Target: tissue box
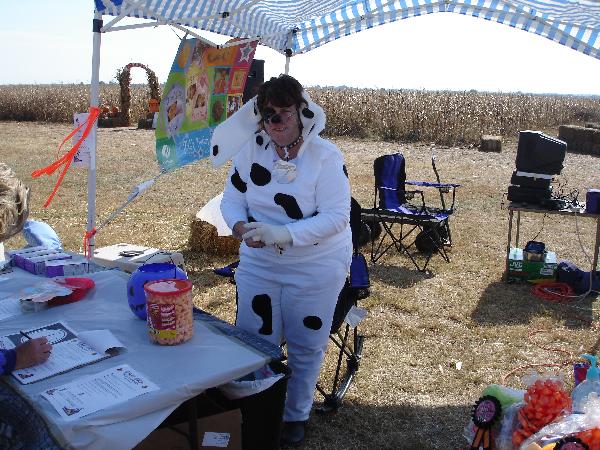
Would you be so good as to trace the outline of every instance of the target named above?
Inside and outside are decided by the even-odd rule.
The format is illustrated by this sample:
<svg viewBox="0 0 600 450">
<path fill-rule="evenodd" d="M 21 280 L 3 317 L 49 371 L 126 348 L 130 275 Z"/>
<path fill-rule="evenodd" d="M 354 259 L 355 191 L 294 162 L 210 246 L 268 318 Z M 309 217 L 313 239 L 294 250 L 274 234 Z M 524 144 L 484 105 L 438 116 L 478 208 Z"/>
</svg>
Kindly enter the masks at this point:
<svg viewBox="0 0 600 450">
<path fill-rule="evenodd" d="M 22 268 L 28 271 L 37 275 L 41 274 L 45 274 L 46 263 L 50 261 L 57 260 L 61 260 L 70 259 L 73 257 L 71 255 L 63 252 L 53 252 L 55 253 L 46 254 L 32 257 L 28 257 L 23 260 L 23 266 Z"/>
<path fill-rule="evenodd" d="M 88 270 L 89 263 L 86 258 L 77 257 L 69 259 L 53 260 L 45 262 L 45 277 L 62 277 L 77 276 L 85 274 L 94 270 Z"/>
<path fill-rule="evenodd" d="M 509 255 L 509 264 L 508 281 L 523 281 L 521 280 L 534 281 L 544 279 L 554 279 L 556 275 L 557 265 L 557 260 L 555 252 L 545 251 L 543 261 L 529 261 L 524 258 L 523 250 L 519 248 L 511 248 Z"/>
<path fill-rule="evenodd" d="M 10 256 L 12 265 L 14 266 L 18 266 L 22 265 L 21 261 L 25 255 L 43 251 L 48 251 L 52 250 L 45 246 L 36 246 L 32 247 L 28 247 L 16 250 L 9 251 L 8 254 Z"/>
<path fill-rule="evenodd" d="M 124 243 L 120 243 L 111 246 L 94 249 L 92 261 L 95 263 L 108 268 L 118 268 L 126 272 L 131 273 L 144 264 L 157 263 L 167 263 L 171 262 L 181 269 L 185 271 L 183 255 L 177 252 L 172 252 Z"/>
<path fill-rule="evenodd" d="M 33 259 L 44 256 L 49 256 L 57 254 L 62 252 L 58 250 L 48 249 L 46 249 L 28 253 L 15 256 L 14 261 L 16 266 L 33 273 L 31 263 L 27 262 Z"/>
</svg>

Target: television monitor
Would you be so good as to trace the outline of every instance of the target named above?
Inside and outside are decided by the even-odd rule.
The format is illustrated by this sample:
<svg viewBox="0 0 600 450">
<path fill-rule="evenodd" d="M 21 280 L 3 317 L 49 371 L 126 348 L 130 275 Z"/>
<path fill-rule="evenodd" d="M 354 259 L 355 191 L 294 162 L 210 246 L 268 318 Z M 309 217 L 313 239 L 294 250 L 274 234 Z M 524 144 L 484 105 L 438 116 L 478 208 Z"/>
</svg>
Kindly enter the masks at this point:
<svg viewBox="0 0 600 450">
<path fill-rule="evenodd" d="M 520 131 L 516 159 L 516 167 L 517 171 L 537 174 L 556 175 L 560 174 L 566 154 L 567 143 L 563 141 L 546 135 L 538 131 Z"/>
</svg>

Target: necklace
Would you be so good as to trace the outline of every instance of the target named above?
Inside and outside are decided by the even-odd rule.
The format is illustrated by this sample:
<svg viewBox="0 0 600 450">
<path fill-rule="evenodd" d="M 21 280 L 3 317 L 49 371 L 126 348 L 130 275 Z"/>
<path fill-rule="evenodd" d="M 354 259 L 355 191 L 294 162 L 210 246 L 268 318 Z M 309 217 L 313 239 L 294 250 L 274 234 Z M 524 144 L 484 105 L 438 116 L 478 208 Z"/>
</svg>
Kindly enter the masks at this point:
<svg viewBox="0 0 600 450">
<path fill-rule="evenodd" d="M 273 142 L 277 148 L 281 149 L 284 153 L 283 159 L 288 162 L 290 158 L 289 151 L 290 150 L 299 144 L 302 139 L 302 134 L 300 134 L 296 140 L 291 143 L 287 145 L 280 145 L 274 141 Z"/>
</svg>

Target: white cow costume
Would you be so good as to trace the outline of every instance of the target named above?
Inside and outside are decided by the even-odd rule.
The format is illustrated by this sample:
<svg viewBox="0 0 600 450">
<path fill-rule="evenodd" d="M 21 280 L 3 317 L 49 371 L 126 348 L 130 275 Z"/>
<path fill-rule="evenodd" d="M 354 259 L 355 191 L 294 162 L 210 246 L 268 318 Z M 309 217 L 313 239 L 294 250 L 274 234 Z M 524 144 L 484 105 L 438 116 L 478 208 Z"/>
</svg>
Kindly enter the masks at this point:
<svg viewBox="0 0 600 450">
<path fill-rule="evenodd" d="M 289 381 L 283 421 L 305 421 L 309 417 L 316 383 L 326 348 L 335 305 L 348 273 L 352 254 L 352 244 L 349 224 L 350 188 L 341 152 L 336 146 L 318 136 L 325 126 L 325 113 L 303 91 L 303 96 L 308 106 L 302 104 L 299 113 L 302 123 L 303 142 L 296 158 L 281 170 L 276 167 L 282 163 L 267 133 L 259 130 L 260 114 L 256 105 L 256 97 L 247 103 L 229 119 L 216 128 L 211 142 L 214 165 L 220 165 L 234 156 L 221 204 L 222 215 L 231 229 L 239 221 L 284 226 L 291 236 L 291 244 L 281 246 L 267 245 L 261 248 L 251 248 L 242 242 L 240 249 L 240 263 L 235 275 L 237 290 L 237 312 L 236 325 L 278 345 L 283 341 L 287 343 L 288 363 L 293 373 Z"/>
</svg>

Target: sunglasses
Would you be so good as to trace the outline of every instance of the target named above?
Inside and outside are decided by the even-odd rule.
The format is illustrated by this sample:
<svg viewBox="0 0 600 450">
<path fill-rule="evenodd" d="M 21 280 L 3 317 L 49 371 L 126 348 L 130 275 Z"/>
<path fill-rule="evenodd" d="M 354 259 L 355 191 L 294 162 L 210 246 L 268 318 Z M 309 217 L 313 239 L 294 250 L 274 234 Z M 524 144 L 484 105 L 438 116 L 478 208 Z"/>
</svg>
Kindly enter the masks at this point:
<svg viewBox="0 0 600 450">
<path fill-rule="evenodd" d="M 284 121 L 288 121 L 295 115 L 295 111 L 288 111 L 286 112 L 276 113 L 274 112 L 270 113 L 268 112 L 264 114 L 263 121 L 266 124 L 278 124 Z"/>
</svg>

